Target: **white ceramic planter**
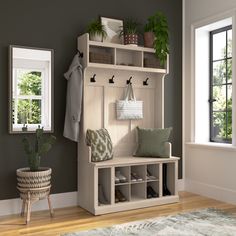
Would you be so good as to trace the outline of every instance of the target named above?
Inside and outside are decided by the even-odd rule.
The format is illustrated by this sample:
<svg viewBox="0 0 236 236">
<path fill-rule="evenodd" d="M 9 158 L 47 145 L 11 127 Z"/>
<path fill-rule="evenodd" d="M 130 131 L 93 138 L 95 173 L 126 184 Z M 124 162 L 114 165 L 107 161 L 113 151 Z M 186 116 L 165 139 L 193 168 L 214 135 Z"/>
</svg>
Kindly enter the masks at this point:
<svg viewBox="0 0 236 236">
<path fill-rule="evenodd" d="M 103 40 L 103 39 L 102 35 L 98 34 L 94 34 L 96 35 L 91 35 L 89 36 L 91 41 L 95 41 L 102 42 Z"/>
</svg>

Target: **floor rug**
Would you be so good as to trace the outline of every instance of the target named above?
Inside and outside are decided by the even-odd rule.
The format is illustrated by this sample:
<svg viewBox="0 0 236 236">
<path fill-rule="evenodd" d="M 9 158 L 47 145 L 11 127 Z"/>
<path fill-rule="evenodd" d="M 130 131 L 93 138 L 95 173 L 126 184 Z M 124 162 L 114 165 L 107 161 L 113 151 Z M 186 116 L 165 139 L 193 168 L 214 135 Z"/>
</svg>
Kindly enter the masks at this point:
<svg viewBox="0 0 236 236">
<path fill-rule="evenodd" d="M 235 215 L 232 215 L 222 211 L 214 209 L 205 209 L 187 213 L 183 213 L 171 216 L 154 218 L 145 220 L 132 222 L 113 226 L 104 228 L 99 228 L 87 231 L 81 231 L 81 232 L 62 234 L 65 236 L 157 236 L 161 235 L 166 236 L 236 236 L 236 219 Z"/>
</svg>

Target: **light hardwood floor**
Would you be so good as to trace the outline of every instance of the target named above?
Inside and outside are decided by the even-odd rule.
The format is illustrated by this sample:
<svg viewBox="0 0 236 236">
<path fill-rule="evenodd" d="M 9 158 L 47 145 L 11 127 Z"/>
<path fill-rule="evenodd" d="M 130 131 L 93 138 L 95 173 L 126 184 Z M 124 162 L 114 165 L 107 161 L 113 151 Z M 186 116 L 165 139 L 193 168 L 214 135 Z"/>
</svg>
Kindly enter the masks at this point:
<svg viewBox="0 0 236 236">
<path fill-rule="evenodd" d="M 110 226 L 114 224 L 118 224 L 155 217 L 166 215 L 176 214 L 182 212 L 190 211 L 202 208 L 214 207 L 220 209 L 236 214 L 236 206 L 228 204 L 187 192 L 180 192 L 180 202 L 173 204 L 154 207 L 117 213 L 114 213 L 101 216 L 94 216 L 79 207 L 75 207 L 59 209 L 55 209 L 55 217 L 51 219 L 48 211 L 34 212 L 33 211 L 30 224 L 26 226 L 23 219 L 18 215 L 0 218 L 0 235 L 3 236 L 33 235 L 48 236 L 59 235 L 66 232 L 75 232 L 100 227 Z"/>
</svg>

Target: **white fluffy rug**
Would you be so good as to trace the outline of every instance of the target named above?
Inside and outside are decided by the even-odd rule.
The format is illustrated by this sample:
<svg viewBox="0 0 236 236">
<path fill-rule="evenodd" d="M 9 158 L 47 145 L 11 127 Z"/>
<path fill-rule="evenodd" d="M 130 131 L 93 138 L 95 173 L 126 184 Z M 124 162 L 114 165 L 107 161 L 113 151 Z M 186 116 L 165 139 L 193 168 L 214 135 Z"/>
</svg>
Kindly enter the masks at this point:
<svg viewBox="0 0 236 236">
<path fill-rule="evenodd" d="M 202 210 L 165 217 L 161 217 L 117 225 L 111 227 L 103 228 L 99 228 L 92 230 L 73 233 L 64 234 L 64 236 L 157 236 L 161 235 L 166 236 L 236 236 L 236 217 L 219 210 L 211 209 L 204 209 Z"/>
</svg>

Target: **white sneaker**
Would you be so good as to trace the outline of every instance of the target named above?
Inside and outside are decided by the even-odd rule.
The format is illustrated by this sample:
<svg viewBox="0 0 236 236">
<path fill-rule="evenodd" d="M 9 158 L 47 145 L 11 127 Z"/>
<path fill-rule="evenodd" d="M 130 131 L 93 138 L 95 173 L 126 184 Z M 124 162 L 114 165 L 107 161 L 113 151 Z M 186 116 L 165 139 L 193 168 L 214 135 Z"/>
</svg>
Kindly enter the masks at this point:
<svg viewBox="0 0 236 236">
<path fill-rule="evenodd" d="M 115 179 L 118 179 L 120 183 L 122 183 L 127 182 L 127 178 L 125 176 L 120 173 L 120 171 L 116 171 L 115 174 Z"/>
</svg>

